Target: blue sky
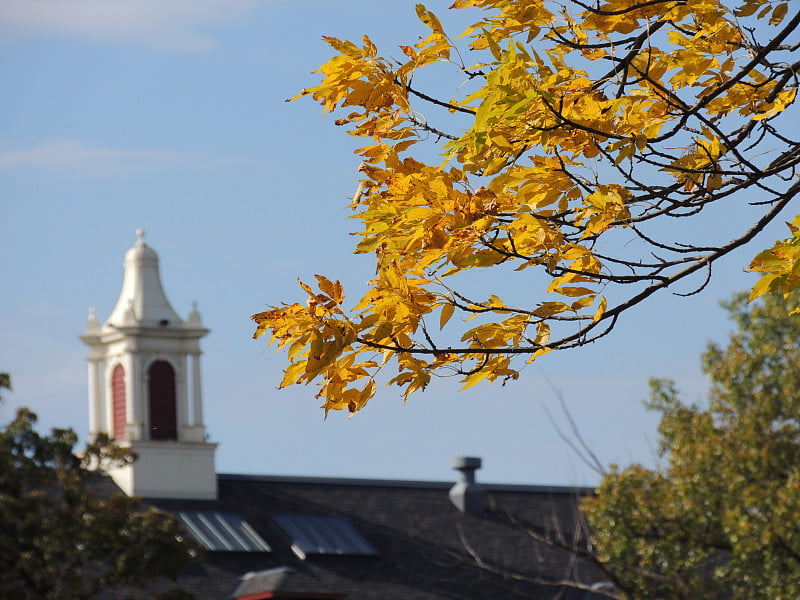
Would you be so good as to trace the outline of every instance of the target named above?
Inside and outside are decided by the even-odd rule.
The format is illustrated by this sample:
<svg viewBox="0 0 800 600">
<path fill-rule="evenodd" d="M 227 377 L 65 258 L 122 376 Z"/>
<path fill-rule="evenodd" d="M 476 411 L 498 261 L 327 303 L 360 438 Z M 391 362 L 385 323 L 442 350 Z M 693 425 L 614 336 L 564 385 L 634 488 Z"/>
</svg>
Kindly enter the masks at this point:
<svg viewBox="0 0 800 600">
<path fill-rule="evenodd" d="M 140 0 L 131 3 L 96 0 L 5 0 L 0 7 L 0 310 L 0 369 L 11 372 L 14 389 L 0 409 L 0 422 L 10 420 L 17 405 L 30 406 L 40 414 L 42 427 L 73 426 L 83 437 L 87 428 L 86 351 L 79 340 L 90 305 L 104 321 L 115 304 L 122 281 L 122 259 L 140 227 L 161 259 L 162 278 L 171 304 L 185 318 L 195 300 L 211 334 L 203 341 L 203 383 L 206 424 L 213 440 L 220 443 L 217 458 L 219 472 L 452 480 L 450 457 L 467 454 L 484 458 L 480 479 L 498 482 L 590 484 L 598 481 L 560 438 L 549 416 L 570 435 L 557 398 L 561 394 L 587 442 L 603 462 L 654 464 L 656 418 L 642 409 L 650 376 L 672 377 L 691 400 L 702 401 L 707 387 L 699 370 L 699 356 L 709 339 L 724 340 L 730 327 L 718 302 L 753 283 L 743 270 L 755 249 L 735 253 L 714 269 L 714 280 L 702 294 L 684 299 L 665 293 L 627 315 L 611 336 L 589 347 L 544 358 L 524 370 L 521 380 L 505 387 L 480 385 L 459 394 L 457 381 L 440 381 L 404 405 L 397 389 L 384 388 L 359 415 L 332 414 L 325 422 L 312 388 L 276 389 L 284 362 L 253 339 L 249 316 L 268 305 L 301 298 L 295 279 L 323 272 L 353 287 L 370 276 L 374 258 L 352 255 L 354 227 L 345 206 L 357 183 L 356 143 L 309 101 L 284 102 L 315 79 L 310 73 L 329 56 L 322 34 L 357 40 L 367 32 L 387 53 L 425 33 L 414 17 L 414 2 L 362 0 Z M 763 248 L 786 233 L 776 227 L 755 240 Z M 434 1 L 428 4 L 447 23 L 446 2 Z"/>
</svg>

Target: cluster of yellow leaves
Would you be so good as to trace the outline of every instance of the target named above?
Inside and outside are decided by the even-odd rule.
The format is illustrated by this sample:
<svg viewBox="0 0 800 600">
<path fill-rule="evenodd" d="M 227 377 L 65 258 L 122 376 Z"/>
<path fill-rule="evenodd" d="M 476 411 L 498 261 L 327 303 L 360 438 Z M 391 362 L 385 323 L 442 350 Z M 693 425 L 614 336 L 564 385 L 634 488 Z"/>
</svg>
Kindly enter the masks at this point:
<svg viewBox="0 0 800 600">
<path fill-rule="evenodd" d="M 469 27 L 463 32 L 462 36 L 472 36 L 471 48 L 478 50 L 487 48 L 491 44 L 493 39 L 507 39 L 524 33 L 526 43 L 538 37 L 542 27 L 554 22 L 554 14 L 539 0 L 456 0 L 451 8 L 461 9 L 475 7 L 496 12 L 487 16 L 484 20 Z M 475 34 L 482 31 L 488 31 L 490 35 L 484 36 Z"/>
<path fill-rule="evenodd" d="M 686 190 L 693 190 L 699 187 L 709 191 L 721 188 L 723 167 L 720 163 L 727 151 L 724 145 L 710 129 L 704 127 L 703 131 L 704 137 L 694 138 L 694 145 L 687 149 L 683 155 L 672 162 L 671 166 L 665 170 L 672 174 L 678 182 L 682 183 Z"/>
<path fill-rule="evenodd" d="M 423 288 L 427 280 L 406 279 L 395 264 L 382 269 L 373 287 L 352 310 L 362 312 L 352 319 L 341 308 L 344 296 L 341 284 L 317 274 L 319 293 L 300 281 L 308 296 L 305 306 L 298 303 L 279 307 L 253 315 L 257 327 L 254 337 L 259 338 L 270 332 L 269 344 L 276 344 L 278 350 L 285 349 L 290 365 L 285 371 L 280 387 L 323 379 L 317 397 L 324 398 L 324 411 L 346 409 L 353 413 L 359 411 L 376 392 L 375 375 L 392 355 L 397 359 L 399 373 L 387 383 L 405 387 L 404 397 L 427 386 L 433 370 L 455 362 L 480 361 L 481 368 L 465 377 L 465 388 L 485 379 L 516 378 L 516 371 L 509 368 L 510 359 L 502 356 L 488 356 L 480 351 L 473 355 L 459 357 L 445 350 L 432 353 L 432 360 L 417 359 L 410 351 L 415 347 L 410 335 L 416 332 L 423 316 L 441 307 L 440 324 L 443 328 L 453 313 L 453 305 L 441 302 L 440 298 Z M 465 334 L 464 340 L 477 350 L 502 347 L 519 341 L 528 324 L 527 318 L 516 315 L 499 324 L 482 325 Z M 503 312 L 503 303 L 497 298 L 496 311 Z M 362 387 L 353 386 L 359 380 L 366 380 Z"/>
<path fill-rule="evenodd" d="M 745 0 L 735 13 L 737 17 L 747 17 L 753 15 L 758 11 L 757 18 L 762 19 L 769 18 L 769 25 L 778 25 L 782 22 L 788 11 L 789 4 L 789 0 L 774 1 L 776 0 Z"/>
<path fill-rule="evenodd" d="M 259 338 L 271 330 L 270 344 L 276 343 L 279 350 L 285 348 L 290 364 L 285 371 L 280 387 L 298 383 L 309 383 L 320 375 L 326 381 L 318 395 L 326 398 L 326 410 L 348 408 L 353 412 L 359 409 L 375 394 L 375 384 L 367 370 L 377 365 L 372 361 L 364 361 L 356 363 L 357 353 L 345 353 L 346 349 L 352 347 L 357 338 L 359 327 L 345 315 L 341 308 L 344 295 L 341 284 L 318 275 L 319 294 L 301 281 L 300 286 L 309 294 L 305 306 L 297 303 L 252 315 L 258 326 L 253 337 Z M 367 384 L 362 389 L 348 388 L 348 384 L 363 378 L 368 378 Z"/>
<path fill-rule="evenodd" d="M 553 327 L 566 322 L 598 323 L 608 317 L 602 292 L 607 268 L 596 249 L 598 240 L 629 225 L 637 208 L 632 192 L 615 180 L 602 181 L 597 164 L 605 160 L 620 172 L 651 156 L 664 161 L 659 143 L 685 128 L 687 111 L 704 111 L 701 130 L 665 162 L 663 175 L 674 179 L 678 188 L 710 192 L 722 186 L 729 151 L 715 123 L 728 115 L 755 120 L 773 118 L 795 101 L 796 88 L 779 84 L 756 67 L 733 81 L 729 74 L 749 57 L 740 51 L 744 36 L 733 16 L 720 0 L 665 1 L 607 0 L 595 10 L 581 9 L 578 15 L 549 0 L 455 0 L 452 9 L 482 9 L 482 17 L 456 38 L 449 37 L 438 18 L 423 5 L 416 5 L 417 15 L 429 32 L 415 44 L 400 47 L 402 59 L 384 58 L 366 35 L 360 45 L 328 37 L 336 55 L 318 69 L 322 81 L 297 96 L 312 96 L 327 112 L 342 111 L 336 123 L 369 143 L 358 150 L 363 178 L 351 206 L 362 226 L 355 252 L 375 254 L 376 275 L 367 294 L 350 310 L 343 309 L 341 287 L 318 275 L 320 294 L 304 286 L 309 303 L 284 306 L 255 315 L 258 337 L 271 331 L 271 341 L 287 351 L 290 362 L 282 386 L 319 380 L 325 408 L 359 410 L 375 392 L 375 375 L 389 360 L 397 363 L 400 373 L 388 381 L 404 388 L 405 396 L 427 385 L 433 372 L 453 371 L 467 387 L 481 380 L 517 378 L 511 359 L 521 353 L 532 359 L 550 350 Z M 450 279 L 471 269 L 514 265 L 518 271 L 537 266 L 549 277 L 544 298 L 529 307 L 507 305 L 495 295 L 486 300 L 470 299 L 448 287 Z M 433 101 L 472 118 L 460 136 L 447 135 L 430 125 L 411 100 L 434 100 L 413 88 L 415 72 L 433 65 L 450 65 L 483 83 L 451 101 Z M 786 13 L 785 1 L 745 0 L 736 15 L 759 14 L 777 25 Z M 419 141 L 446 137 L 441 164 L 427 164 L 408 155 Z M 465 36 L 482 61 L 470 66 L 463 64 L 455 41 Z M 616 38 L 637 35 L 645 42 L 635 54 L 616 46 Z M 428 321 L 437 314 L 444 342 L 435 343 Z M 594 66 L 603 59 L 617 66 L 600 78 Z M 478 316 L 481 324 L 448 335 L 449 331 Z"/>
<path fill-rule="evenodd" d="M 773 247 L 763 250 L 754 258 L 749 267 L 750 271 L 765 273 L 754 286 L 750 296 L 751 301 L 766 293 L 781 293 L 785 298 L 789 296 L 790 292 L 800 286 L 800 215 L 797 215 L 791 223 L 787 223 L 792 236 L 782 241 L 776 241 Z M 800 305 L 792 310 L 792 314 L 800 312 Z"/>
<path fill-rule="evenodd" d="M 584 200 L 586 207 L 577 213 L 576 224 L 583 227 L 582 239 L 593 237 L 605 231 L 615 223 L 624 222 L 630 217 L 626 204 L 630 195 L 627 189 L 617 185 L 599 185 L 593 193 L 587 195 Z M 590 272 L 598 272 L 599 268 Z"/>
</svg>

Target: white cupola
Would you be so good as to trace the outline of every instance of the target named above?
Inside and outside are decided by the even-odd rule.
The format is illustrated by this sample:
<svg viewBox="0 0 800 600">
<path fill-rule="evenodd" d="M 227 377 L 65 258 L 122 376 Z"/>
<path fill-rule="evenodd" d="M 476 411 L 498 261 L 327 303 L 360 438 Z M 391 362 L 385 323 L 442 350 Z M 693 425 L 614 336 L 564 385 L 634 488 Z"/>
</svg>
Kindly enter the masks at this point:
<svg viewBox="0 0 800 600">
<path fill-rule="evenodd" d="M 199 340 L 209 332 L 203 327 L 195 304 L 185 322 L 180 318 L 167 299 L 160 278 L 158 256 L 144 241 L 144 233 L 139 229 L 136 244 L 125 254 L 123 283 L 119 298 L 109 318 L 101 326 L 92 308 L 81 340 L 89 347 L 89 436 L 105 433 L 122 445 L 130 446 L 139 457 L 132 465 L 113 470 L 110 474 L 118 485 L 129 495 L 156 498 L 212 499 L 216 497 L 216 479 L 214 457 L 217 444 L 207 442 L 203 420 Z"/>
</svg>

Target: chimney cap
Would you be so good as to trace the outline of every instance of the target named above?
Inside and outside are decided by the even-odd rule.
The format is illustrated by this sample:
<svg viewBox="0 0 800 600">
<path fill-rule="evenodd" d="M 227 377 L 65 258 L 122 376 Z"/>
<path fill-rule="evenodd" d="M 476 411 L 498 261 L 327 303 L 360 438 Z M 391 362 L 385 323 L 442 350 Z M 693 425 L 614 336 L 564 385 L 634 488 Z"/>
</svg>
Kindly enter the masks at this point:
<svg viewBox="0 0 800 600">
<path fill-rule="evenodd" d="M 459 456 L 452 459 L 452 468 L 455 470 L 472 470 L 481 468 L 482 464 L 482 459 L 478 457 Z"/>
</svg>

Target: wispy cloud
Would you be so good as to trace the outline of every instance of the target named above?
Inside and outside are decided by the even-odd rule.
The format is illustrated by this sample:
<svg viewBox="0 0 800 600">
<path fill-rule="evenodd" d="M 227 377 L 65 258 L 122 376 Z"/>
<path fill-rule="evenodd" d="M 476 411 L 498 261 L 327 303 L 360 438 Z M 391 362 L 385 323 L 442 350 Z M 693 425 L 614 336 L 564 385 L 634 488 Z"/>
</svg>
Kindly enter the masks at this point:
<svg viewBox="0 0 800 600">
<path fill-rule="evenodd" d="M 214 38 L 205 31 L 210 27 L 243 19 L 264 6 L 266 0 L 141 0 L 125 1 L 103 0 L 1 0 L 0 5 L 0 39 L 18 39 L 33 35 L 44 36 L 75 37 L 148 46 L 162 50 L 188 52 L 207 51 L 215 46 Z"/>
<path fill-rule="evenodd" d="M 21 169 L 67 169 L 100 174 L 119 174 L 134 171 L 167 168 L 203 168 L 224 163 L 239 162 L 247 159 L 198 153 L 153 149 L 136 150 L 99 147 L 76 141 L 51 141 L 26 149 L 12 149 L 0 150 L 0 170 Z"/>
</svg>

